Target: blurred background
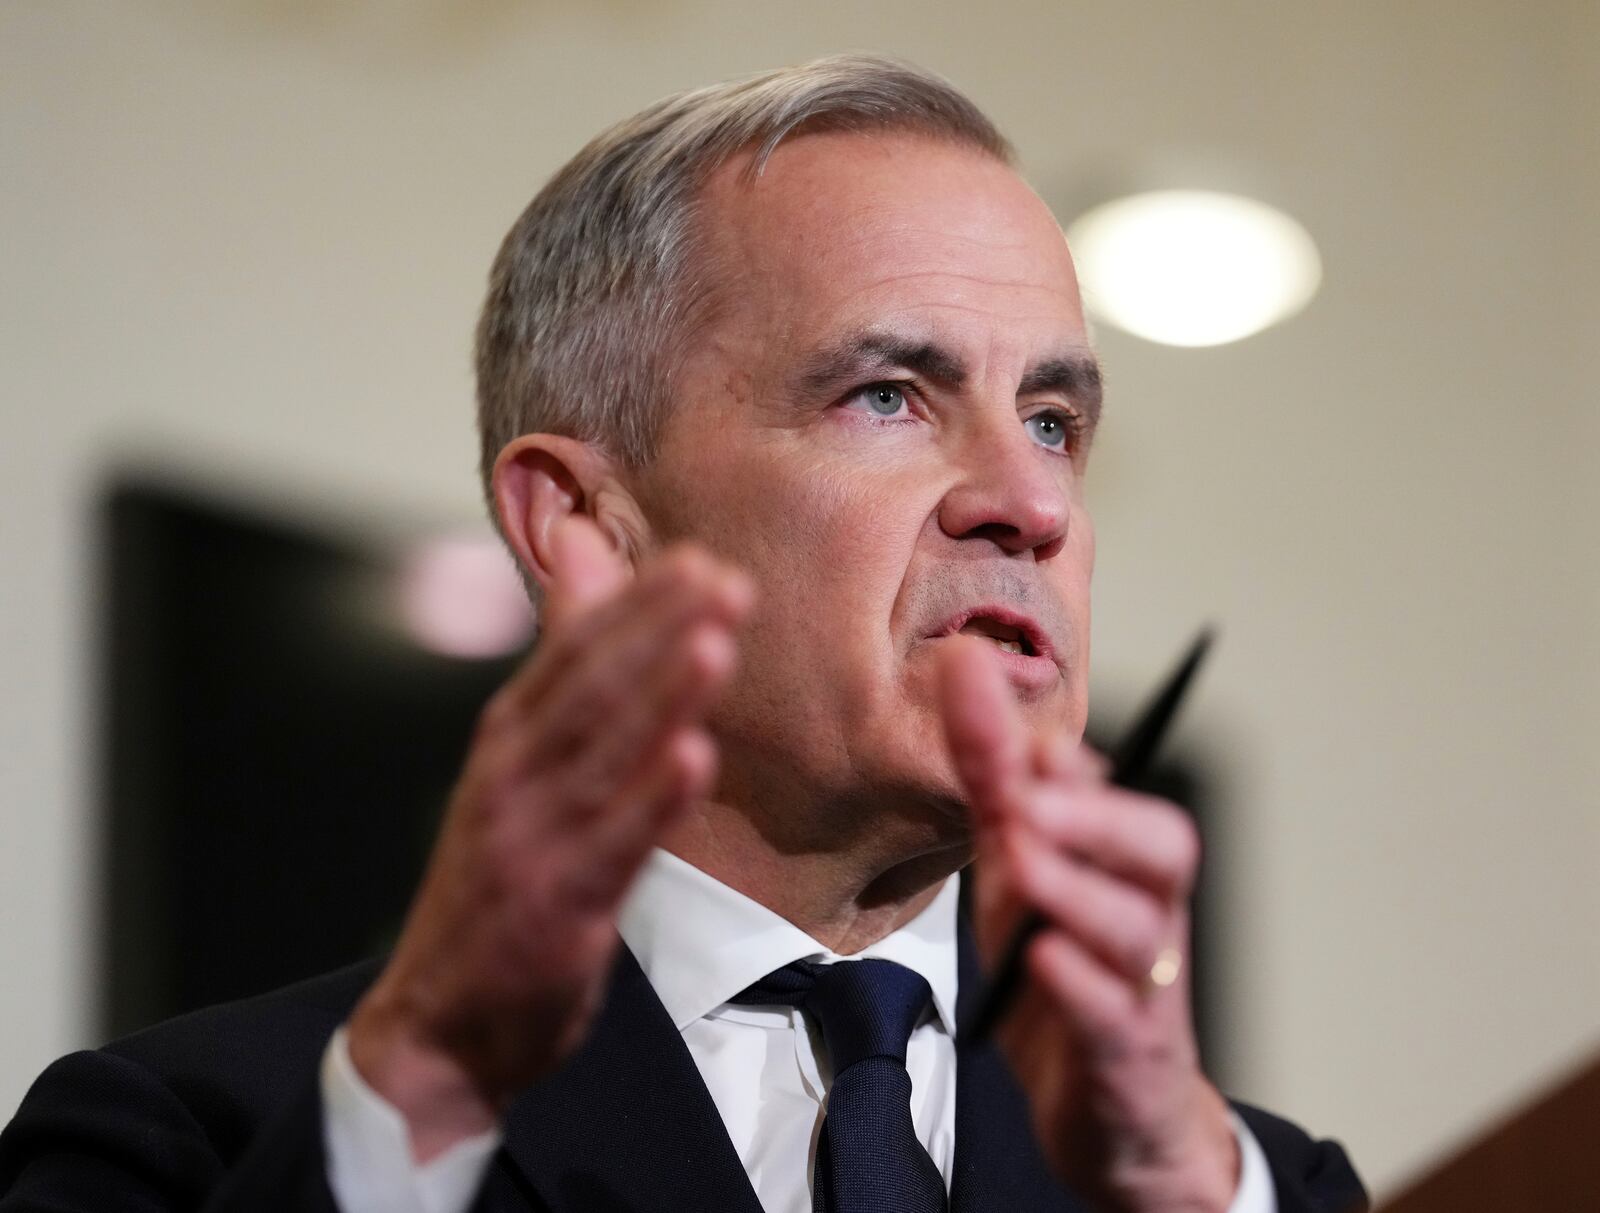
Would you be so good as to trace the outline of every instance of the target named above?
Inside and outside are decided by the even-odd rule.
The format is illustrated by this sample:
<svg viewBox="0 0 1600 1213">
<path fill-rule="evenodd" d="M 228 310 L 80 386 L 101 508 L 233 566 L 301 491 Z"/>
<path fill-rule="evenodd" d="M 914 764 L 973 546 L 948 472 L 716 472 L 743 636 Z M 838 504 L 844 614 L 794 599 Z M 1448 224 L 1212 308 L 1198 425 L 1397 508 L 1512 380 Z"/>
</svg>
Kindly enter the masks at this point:
<svg viewBox="0 0 1600 1213">
<path fill-rule="evenodd" d="M 1589 468 L 1600 437 L 1600 6 L 1589 0 L 1304 4 L 1004 0 L 873 4 L 494 0 L 0 2 L 0 1035 L 0 1118 L 49 1059 L 178 1000 L 264 985 L 312 952 L 334 963 L 376 946 L 402 902 L 474 706 L 505 669 L 523 626 L 481 522 L 471 417 L 470 336 L 488 265 L 505 229 L 546 177 L 603 126 L 676 89 L 849 48 L 895 52 L 950 76 L 1013 137 L 1029 177 L 1066 221 L 1115 185 L 1236 188 L 1293 214 L 1321 250 L 1321 291 L 1285 323 L 1233 344 L 1180 349 L 1101 327 L 1111 395 L 1090 485 L 1099 531 L 1094 680 L 1098 718 L 1121 721 L 1203 619 L 1224 633 L 1174 747 L 1207 804 L 1207 1043 L 1227 1089 L 1345 1140 L 1373 1186 L 1385 1192 L 1600 1049 L 1600 476 Z M 439 631 L 431 570 L 495 606 L 460 634 Z M 332 896 L 367 907 L 347 934 L 322 937 L 302 908 Z M 242 902 L 271 909 L 260 937 L 235 932 L 227 915 Z M 311 739 L 362 778 L 316 779 Z M 234 966 L 194 975 L 179 953 L 209 948 Z M 234 878 L 229 857 L 254 855 L 256 885 Z"/>
</svg>

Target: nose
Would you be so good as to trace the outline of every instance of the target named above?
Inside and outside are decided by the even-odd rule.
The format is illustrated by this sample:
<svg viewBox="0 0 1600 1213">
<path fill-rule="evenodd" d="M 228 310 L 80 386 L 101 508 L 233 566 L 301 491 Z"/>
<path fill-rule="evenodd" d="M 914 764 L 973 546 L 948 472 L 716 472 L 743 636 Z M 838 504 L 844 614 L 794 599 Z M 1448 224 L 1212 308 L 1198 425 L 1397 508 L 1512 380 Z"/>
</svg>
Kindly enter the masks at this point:
<svg viewBox="0 0 1600 1213">
<path fill-rule="evenodd" d="M 1010 555 L 1032 552 L 1036 560 L 1046 560 L 1059 552 L 1067 537 L 1071 507 L 1064 474 L 1050 465 L 1062 459 L 1034 445 L 1015 414 L 1009 410 L 996 424 L 984 426 L 963 445 L 960 477 L 940 503 L 938 515 L 941 528 L 950 538 L 988 540 Z"/>
</svg>

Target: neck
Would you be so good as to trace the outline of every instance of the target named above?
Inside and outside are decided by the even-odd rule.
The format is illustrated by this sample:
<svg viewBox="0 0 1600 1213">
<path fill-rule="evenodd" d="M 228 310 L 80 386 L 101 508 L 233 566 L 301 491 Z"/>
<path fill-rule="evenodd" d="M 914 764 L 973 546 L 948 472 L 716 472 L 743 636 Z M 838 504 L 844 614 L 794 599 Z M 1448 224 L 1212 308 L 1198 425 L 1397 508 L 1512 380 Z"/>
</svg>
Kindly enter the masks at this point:
<svg viewBox="0 0 1600 1213">
<path fill-rule="evenodd" d="M 729 805 L 707 800 L 694 808 L 663 842 L 666 850 L 777 913 L 838 954 L 850 956 L 905 925 L 931 903 L 946 878 L 970 859 L 970 844 L 965 840 L 894 841 L 891 831 L 875 832 L 846 849 L 813 849 L 776 846 L 749 815 Z"/>
</svg>

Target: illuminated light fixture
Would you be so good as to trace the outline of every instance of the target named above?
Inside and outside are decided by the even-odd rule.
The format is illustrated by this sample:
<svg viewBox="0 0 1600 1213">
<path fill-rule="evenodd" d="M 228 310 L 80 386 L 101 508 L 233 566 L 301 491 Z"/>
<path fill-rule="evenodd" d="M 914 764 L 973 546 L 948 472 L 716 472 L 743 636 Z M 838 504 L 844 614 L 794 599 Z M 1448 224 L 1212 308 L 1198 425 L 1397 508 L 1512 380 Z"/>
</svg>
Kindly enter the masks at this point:
<svg viewBox="0 0 1600 1213">
<path fill-rule="evenodd" d="M 534 619 L 526 593 L 506 551 L 491 538 L 472 535 L 441 536 L 423 542 L 407 553 L 399 578 L 399 606 L 407 631 L 416 642 L 434 652 L 463 659 L 486 659 L 506 656 L 524 647 L 532 636 Z"/>
<path fill-rule="evenodd" d="M 1213 346 L 1240 340 L 1294 315 L 1310 301 L 1321 282 L 1321 261 L 1311 237 L 1293 218 L 1261 202 L 1237 194 L 1172 188 L 1135 194 L 1095 206 L 1066 229 L 1087 307 L 1102 320 L 1151 341 L 1183 347 Z"/>
</svg>

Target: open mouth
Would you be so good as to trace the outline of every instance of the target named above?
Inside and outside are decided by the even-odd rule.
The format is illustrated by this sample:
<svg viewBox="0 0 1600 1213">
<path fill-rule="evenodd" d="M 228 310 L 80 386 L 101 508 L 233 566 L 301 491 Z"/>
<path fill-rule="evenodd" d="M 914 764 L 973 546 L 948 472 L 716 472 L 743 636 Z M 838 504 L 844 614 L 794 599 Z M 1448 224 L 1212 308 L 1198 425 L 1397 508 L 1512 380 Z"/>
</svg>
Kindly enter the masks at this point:
<svg viewBox="0 0 1600 1213">
<path fill-rule="evenodd" d="M 1003 651 L 1024 656 L 1038 656 L 1035 644 L 1023 629 L 988 616 L 977 615 L 967 620 L 957 629 L 957 633 L 983 637 L 993 642 Z"/>
</svg>

